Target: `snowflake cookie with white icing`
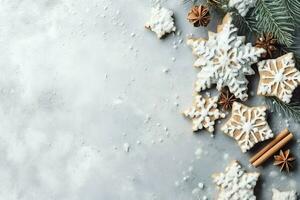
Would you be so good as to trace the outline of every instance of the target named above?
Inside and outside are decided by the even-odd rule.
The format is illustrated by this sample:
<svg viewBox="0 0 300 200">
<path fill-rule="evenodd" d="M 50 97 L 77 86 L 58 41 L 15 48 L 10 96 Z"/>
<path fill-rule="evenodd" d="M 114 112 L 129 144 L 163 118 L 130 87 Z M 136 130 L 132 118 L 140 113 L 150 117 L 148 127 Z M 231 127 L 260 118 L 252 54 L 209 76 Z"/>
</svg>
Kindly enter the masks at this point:
<svg viewBox="0 0 300 200">
<path fill-rule="evenodd" d="M 217 33 L 211 32 L 208 33 L 210 39 L 205 39 L 201 38 L 197 39 L 188 39 L 187 43 L 192 49 L 194 54 L 197 58 L 194 64 L 194 66 L 201 69 L 197 76 L 198 76 L 195 87 L 196 92 L 199 92 L 208 88 L 211 88 L 212 84 L 216 84 L 219 91 L 226 86 L 228 86 L 229 90 L 238 98 L 244 101 L 248 98 L 247 92 L 248 88 L 247 87 L 248 81 L 245 76 L 255 74 L 254 70 L 250 66 L 257 62 L 261 54 L 265 52 L 265 49 L 254 47 L 250 43 L 244 44 L 246 37 L 237 35 L 238 30 L 232 23 L 232 17 L 229 12 L 224 18 L 222 24 L 218 26 Z"/>
<path fill-rule="evenodd" d="M 280 191 L 276 189 L 272 189 L 273 195 L 272 200 L 297 200 L 297 196 L 296 192 L 292 190 L 293 191 L 288 191 L 280 192 Z"/>
<path fill-rule="evenodd" d="M 174 24 L 173 13 L 174 15 L 173 11 L 169 10 L 158 5 L 154 7 L 153 7 L 151 11 L 151 15 L 150 19 L 145 25 L 145 27 L 156 33 L 156 34 L 158 38 L 162 38 L 165 34 L 170 33 L 176 31 L 176 28 Z"/>
<path fill-rule="evenodd" d="M 202 129 L 204 128 L 208 130 L 211 134 L 214 130 L 215 120 L 226 117 L 225 116 L 225 114 L 220 111 L 217 107 L 218 98 L 217 96 L 213 97 L 208 97 L 210 96 L 204 97 L 202 96 L 197 94 L 194 98 L 194 105 L 188 109 L 183 113 L 186 117 L 192 120 L 193 126 L 192 128 L 194 132 Z"/>
<path fill-rule="evenodd" d="M 242 151 L 245 152 L 252 148 L 255 144 L 273 137 L 273 134 L 266 120 L 266 106 L 253 107 L 249 107 L 237 102 L 233 102 L 232 114 L 230 118 L 224 125 L 221 129 L 226 134 L 235 139 L 238 143 Z"/>
<path fill-rule="evenodd" d="M 293 57 L 293 53 L 288 53 L 276 59 L 271 59 L 262 61 L 258 63 L 258 68 L 260 76 L 260 80 L 257 93 L 258 95 L 271 96 L 275 96 L 285 103 L 289 103 L 291 99 L 292 94 L 295 89 L 300 83 L 300 72 L 296 69 L 295 64 Z"/>
<path fill-rule="evenodd" d="M 249 173 L 245 172 L 243 168 L 241 166 L 237 161 L 233 161 L 225 170 L 225 173 L 218 173 L 213 175 L 213 180 L 214 182 L 218 187 L 220 191 L 217 200 L 255 200 L 256 198 L 254 194 L 254 189 L 256 185 L 256 183 L 259 177 L 259 173 L 253 172 L 254 173 Z"/>
<path fill-rule="evenodd" d="M 245 17 L 250 8 L 255 7 L 256 1 L 258 0 L 229 0 L 228 6 L 231 8 L 235 8 L 241 16 Z"/>
</svg>

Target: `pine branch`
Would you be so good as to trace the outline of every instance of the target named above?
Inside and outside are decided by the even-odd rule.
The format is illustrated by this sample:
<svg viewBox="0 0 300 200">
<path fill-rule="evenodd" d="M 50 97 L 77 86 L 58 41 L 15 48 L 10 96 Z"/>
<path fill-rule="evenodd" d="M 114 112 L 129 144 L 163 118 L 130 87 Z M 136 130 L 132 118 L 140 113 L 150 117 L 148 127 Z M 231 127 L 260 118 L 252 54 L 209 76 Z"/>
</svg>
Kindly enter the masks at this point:
<svg viewBox="0 0 300 200">
<path fill-rule="evenodd" d="M 266 103 L 276 112 L 280 113 L 286 118 L 290 118 L 296 121 L 296 122 L 300 122 L 300 103 L 298 102 L 296 102 L 288 104 L 281 101 L 278 98 L 274 97 L 266 97 Z"/>
<path fill-rule="evenodd" d="M 274 37 L 276 37 L 279 42 L 287 46 L 291 46 L 293 44 L 295 28 L 293 21 L 293 19 L 287 11 L 287 10 L 280 1 L 282 0 L 258 0 L 254 12 L 256 15 L 257 22 L 256 25 L 257 28 L 260 33 L 268 32 L 273 33 Z"/>
<path fill-rule="evenodd" d="M 300 24 L 300 1 L 296 0 L 281 0 L 282 4 L 286 7 L 292 17 L 296 23 Z"/>
</svg>

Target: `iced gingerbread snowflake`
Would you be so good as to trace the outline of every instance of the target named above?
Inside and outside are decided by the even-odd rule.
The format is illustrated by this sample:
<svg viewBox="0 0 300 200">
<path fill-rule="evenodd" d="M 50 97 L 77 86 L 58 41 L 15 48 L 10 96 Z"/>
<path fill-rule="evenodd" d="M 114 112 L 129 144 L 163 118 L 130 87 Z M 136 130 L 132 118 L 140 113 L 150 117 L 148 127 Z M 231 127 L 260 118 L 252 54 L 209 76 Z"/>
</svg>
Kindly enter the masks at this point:
<svg viewBox="0 0 300 200">
<path fill-rule="evenodd" d="M 250 108 L 240 103 L 234 102 L 232 110 L 232 114 L 230 118 L 221 129 L 226 134 L 235 139 L 238 143 L 242 151 L 245 152 L 252 148 L 256 143 L 266 140 L 273 137 L 273 134 L 266 120 L 266 106 L 254 107 Z"/>
<path fill-rule="evenodd" d="M 173 13 L 173 11 L 169 10 L 158 5 L 154 7 L 153 6 L 151 13 L 151 17 L 149 21 L 145 24 L 145 27 L 155 32 L 158 38 L 162 38 L 165 34 L 170 33 L 176 31 L 176 28 L 174 24 Z"/>
<path fill-rule="evenodd" d="M 191 119 L 193 124 L 193 131 L 197 131 L 206 128 L 209 132 L 213 133 L 214 129 L 215 120 L 226 117 L 225 116 L 225 114 L 220 111 L 217 107 L 218 97 L 212 97 L 206 96 L 208 97 L 203 97 L 200 95 L 195 95 L 194 104 L 191 108 L 187 109 L 183 114 L 187 117 Z"/>
<path fill-rule="evenodd" d="M 255 7 L 255 5 L 257 0 L 230 0 L 228 4 L 229 7 L 231 8 L 235 8 L 241 16 L 245 17 L 250 8 Z"/>
<path fill-rule="evenodd" d="M 209 39 L 207 40 L 201 38 L 197 39 L 188 39 L 187 44 L 192 47 L 193 53 L 197 58 L 194 64 L 195 67 L 199 67 L 201 70 L 198 74 L 198 78 L 196 82 L 195 89 L 198 92 L 210 88 L 212 84 L 216 84 L 219 91 L 227 85 L 231 93 L 242 100 L 247 100 L 248 97 L 247 92 L 247 87 L 248 81 L 244 75 L 251 75 L 255 73 L 251 67 L 251 64 L 256 63 L 260 55 L 266 51 L 261 48 L 252 47 L 251 43 L 244 44 L 245 37 L 236 35 L 238 30 L 232 23 L 232 18 L 230 12 L 224 17 L 222 25 L 219 25 L 217 33 L 209 32 Z"/>
<path fill-rule="evenodd" d="M 213 180 L 214 182 L 218 187 L 220 191 L 217 199 L 220 200 L 255 200 L 256 198 L 253 191 L 256 185 L 256 183 L 259 177 L 259 173 L 253 172 L 255 173 L 247 173 L 245 172 L 237 161 L 233 161 L 225 170 L 225 173 L 221 173 L 215 174 L 213 176 Z"/>
<path fill-rule="evenodd" d="M 284 102 L 289 103 L 292 96 L 292 94 L 295 89 L 300 83 L 300 73 L 295 67 L 295 62 L 293 58 L 293 53 L 288 53 L 276 59 L 271 59 L 262 61 L 258 63 L 258 68 L 260 76 L 260 80 L 257 93 L 258 95 L 271 96 L 275 96 Z"/>
<path fill-rule="evenodd" d="M 297 200 L 297 195 L 295 191 L 288 191 L 280 192 L 280 191 L 276 189 L 272 189 L 273 195 L 272 200 Z"/>
</svg>

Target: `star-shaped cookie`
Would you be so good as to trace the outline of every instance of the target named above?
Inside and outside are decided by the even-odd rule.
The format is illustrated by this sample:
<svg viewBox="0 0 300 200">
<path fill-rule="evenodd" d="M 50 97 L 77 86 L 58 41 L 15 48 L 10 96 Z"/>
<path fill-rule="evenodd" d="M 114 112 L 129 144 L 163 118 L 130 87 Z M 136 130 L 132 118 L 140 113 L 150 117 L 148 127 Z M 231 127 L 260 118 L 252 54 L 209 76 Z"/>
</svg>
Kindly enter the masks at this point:
<svg viewBox="0 0 300 200">
<path fill-rule="evenodd" d="M 208 88 L 211 88 L 213 84 L 216 84 L 216 88 L 220 91 L 227 86 L 232 94 L 233 93 L 235 97 L 245 101 L 248 97 L 247 93 L 248 87 L 247 89 L 248 80 L 246 79 L 246 75 L 251 75 L 255 74 L 254 70 L 250 66 L 257 62 L 261 54 L 265 53 L 265 49 L 254 47 L 249 43 L 245 44 L 245 37 L 241 36 L 238 36 L 238 30 L 232 23 L 232 17 L 229 12 L 224 18 L 222 24 L 218 26 L 217 33 L 211 32 L 208 33 L 208 39 L 200 38 L 194 39 L 192 38 L 187 40 L 187 44 L 191 47 L 196 59 L 194 66 L 200 69 L 195 86 L 195 91 L 199 92 Z"/>
<path fill-rule="evenodd" d="M 156 33 L 156 34 L 159 39 L 161 38 L 168 33 L 170 33 L 176 31 L 176 28 L 174 23 L 173 14 L 174 14 L 173 11 L 170 10 L 159 5 L 156 6 L 151 9 L 151 16 L 149 20 L 145 25 L 146 28 Z"/>
<path fill-rule="evenodd" d="M 258 68 L 260 76 L 260 80 L 257 93 L 258 95 L 271 96 L 275 96 L 285 103 L 289 103 L 292 96 L 294 90 L 300 83 L 300 73 L 295 66 L 295 62 L 293 57 L 293 53 L 288 53 L 276 59 L 271 59 L 262 61 L 258 63 Z"/>
<path fill-rule="evenodd" d="M 266 120 L 266 106 L 253 107 L 249 107 L 237 102 L 233 102 L 232 114 L 229 120 L 225 123 L 221 129 L 226 134 L 235 139 L 238 143 L 242 151 L 245 152 L 252 148 L 256 143 L 266 140 L 273 137 L 273 134 Z"/>
<path fill-rule="evenodd" d="M 214 131 L 214 127 L 215 121 L 216 120 L 220 118 L 224 118 L 225 114 L 220 111 L 217 107 L 218 97 L 208 97 L 210 96 L 204 97 L 198 94 L 194 96 L 194 101 L 193 106 L 190 107 L 190 108 L 183 112 L 184 116 L 192 120 L 193 124 L 193 131 L 197 131 L 202 129 L 205 128 L 210 132 L 212 133 Z"/>
<path fill-rule="evenodd" d="M 288 191 L 280 192 L 280 191 L 276 189 L 272 189 L 273 195 L 272 200 L 297 200 L 297 196 L 296 192 L 292 190 L 293 191 Z"/>
<path fill-rule="evenodd" d="M 256 198 L 254 194 L 254 189 L 256 185 L 256 183 L 259 177 L 259 173 L 253 172 L 254 173 L 249 173 L 245 172 L 243 168 L 241 166 L 237 161 L 234 161 L 225 169 L 225 173 L 218 173 L 213 175 L 213 179 L 214 183 L 218 186 L 219 192 L 217 200 L 255 200 Z"/>
</svg>

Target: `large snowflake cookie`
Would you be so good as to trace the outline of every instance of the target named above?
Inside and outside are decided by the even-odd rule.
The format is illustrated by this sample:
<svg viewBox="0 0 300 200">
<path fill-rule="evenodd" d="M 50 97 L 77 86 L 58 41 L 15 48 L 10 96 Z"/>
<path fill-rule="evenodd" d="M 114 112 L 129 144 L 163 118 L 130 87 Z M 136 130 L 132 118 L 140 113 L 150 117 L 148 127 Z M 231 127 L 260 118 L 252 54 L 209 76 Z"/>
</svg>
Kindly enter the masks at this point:
<svg viewBox="0 0 300 200">
<path fill-rule="evenodd" d="M 257 93 L 258 95 L 271 96 L 275 96 L 284 102 L 289 103 L 292 96 L 294 90 L 300 83 L 300 73 L 295 67 L 295 62 L 293 58 L 293 53 L 288 53 L 276 59 L 271 59 L 262 61 L 258 63 L 258 68 L 260 76 L 260 80 Z"/>
<path fill-rule="evenodd" d="M 256 183 L 259 177 L 259 173 L 253 172 L 254 173 L 249 173 L 245 172 L 243 168 L 241 166 L 237 161 L 233 161 L 225 170 L 225 173 L 221 173 L 215 174 L 213 176 L 213 180 L 214 182 L 218 187 L 220 191 L 217 199 L 220 200 L 255 200 L 256 198 L 254 194 L 254 189 L 256 185 Z"/>
<path fill-rule="evenodd" d="M 216 84 L 219 91 L 227 85 L 231 93 L 242 100 L 247 100 L 248 97 L 247 92 L 247 87 L 248 81 L 244 75 L 252 75 L 255 73 L 250 64 L 256 63 L 261 54 L 265 52 L 265 49 L 253 47 L 250 43 L 244 44 L 245 38 L 246 37 L 237 35 L 238 30 L 232 23 L 232 18 L 230 12 L 224 17 L 222 25 L 219 25 L 217 33 L 209 32 L 209 39 L 207 40 L 202 38 L 196 39 L 188 39 L 187 43 L 192 49 L 194 54 L 197 58 L 194 64 L 195 67 L 199 67 L 201 70 L 198 74 L 195 90 L 199 92 L 211 87 L 213 83 Z"/>
<path fill-rule="evenodd" d="M 165 34 L 170 33 L 176 31 L 176 28 L 174 24 L 173 13 L 173 11 L 169 10 L 158 5 L 154 7 L 153 6 L 151 13 L 151 17 L 149 21 L 145 24 L 145 27 L 155 32 L 158 38 L 162 38 Z"/>
<path fill-rule="evenodd" d="M 235 139 L 238 143 L 242 151 L 245 152 L 252 148 L 256 143 L 266 140 L 273 137 L 273 134 L 266 120 L 266 106 L 252 107 L 248 107 L 240 103 L 234 102 L 232 110 L 232 114 L 229 120 L 225 123 L 221 129 L 226 134 Z"/>
<path fill-rule="evenodd" d="M 272 189 L 273 195 L 272 200 L 297 200 L 297 196 L 296 192 L 292 190 L 293 191 L 288 191 L 280 192 L 280 191 L 276 189 Z"/>
<path fill-rule="evenodd" d="M 232 8 L 235 8 L 241 16 L 245 17 L 250 8 L 254 7 L 256 3 L 257 0 L 229 0 L 228 6 Z"/>
<path fill-rule="evenodd" d="M 193 123 L 193 131 L 197 131 L 202 129 L 205 128 L 210 132 L 212 133 L 214 131 L 214 127 L 215 121 L 216 120 L 220 118 L 224 118 L 225 114 L 220 111 L 217 107 L 218 97 L 212 97 L 206 96 L 208 97 L 201 97 L 203 96 L 197 94 L 194 98 L 194 105 L 190 108 L 186 110 L 183 114 L 187 117 L 191 119 Z"/>
</svg>

